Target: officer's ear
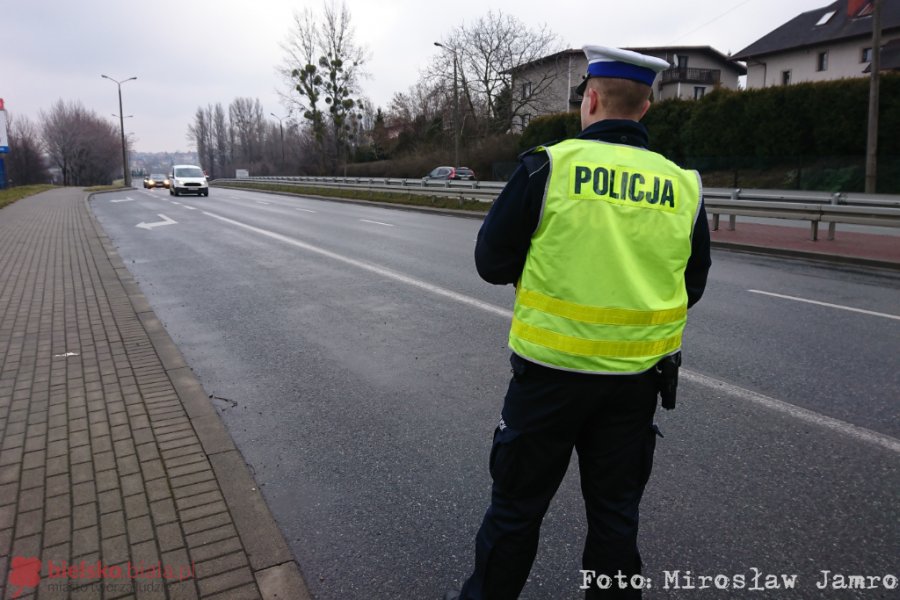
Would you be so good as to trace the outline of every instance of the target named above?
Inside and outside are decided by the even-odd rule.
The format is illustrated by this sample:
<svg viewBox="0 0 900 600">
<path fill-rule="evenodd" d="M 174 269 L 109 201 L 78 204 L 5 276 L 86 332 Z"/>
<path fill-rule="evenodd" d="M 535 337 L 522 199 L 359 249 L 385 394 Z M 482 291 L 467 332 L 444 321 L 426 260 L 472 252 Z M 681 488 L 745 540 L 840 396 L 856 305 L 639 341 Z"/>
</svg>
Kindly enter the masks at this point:
<svg viewBox="0 0 900 600">
<path fill-rule="evenodd" d="M 587 91 L 589 95 L 589 109 L 588 113 L 592 115 L 596 114 L 599 106 L 599 92 L 588 84 Z"/>
<path fill-rule="evenodd" d="M 640 114 L 640 115 L 637 120 L 640 121 L 646 114 L 652 102 L 648 99 L 644 101 Z"/>
</svg>

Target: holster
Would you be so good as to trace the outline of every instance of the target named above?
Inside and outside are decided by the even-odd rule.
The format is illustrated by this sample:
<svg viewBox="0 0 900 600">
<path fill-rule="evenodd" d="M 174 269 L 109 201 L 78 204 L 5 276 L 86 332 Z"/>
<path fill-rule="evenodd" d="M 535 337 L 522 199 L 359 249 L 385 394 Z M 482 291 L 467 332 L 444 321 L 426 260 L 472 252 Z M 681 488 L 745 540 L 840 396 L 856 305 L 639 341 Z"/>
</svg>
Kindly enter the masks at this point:
<svg viewBox="0 0 900 600">
<path fill-rule="evenodd" d="M 665 357 L 659 361 L 655 367 L 657 374 L 658 389 L 661 405 L 664 409 L 671 410 L 675 408 L 677 391 L 679 369 L 681 365 L 681 352 L 676 353 Z"/>
</svg>

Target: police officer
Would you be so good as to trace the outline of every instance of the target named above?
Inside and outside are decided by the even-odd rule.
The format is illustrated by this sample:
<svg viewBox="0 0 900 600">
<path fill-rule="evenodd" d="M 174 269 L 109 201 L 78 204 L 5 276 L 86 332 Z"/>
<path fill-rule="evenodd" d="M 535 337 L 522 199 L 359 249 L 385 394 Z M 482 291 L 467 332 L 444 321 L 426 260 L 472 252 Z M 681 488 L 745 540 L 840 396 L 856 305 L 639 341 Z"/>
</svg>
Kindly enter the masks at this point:
<svg viewBox="0 0 900 600">
<path fill-rule="evenodd" d="M 699 176 L 648 150 L 648 132 L 639 122 L 646 112 L 655 75 L 670 65 L 661 59 L 615 48 L 584 46 L 589 68 L 580 87 L 582 132 L 575 138 L 533 149 L 520 157 L 521 163 L 487 215 L 477 239 L 475 258 L 479 276 L 491 283 L 516 285 L 515 307 L 509 337 L 513 372 L 490 454 L 490 470 L 493 481 L 491 502 L 476 537 L 475 568 L 460 592 L 448 592 L 445 599 L 517 599 L 535 558 L 542 519 L 567 469 L 573 449 L 577 452 L 588 525 L 581 568 L 621 579 L 642 572 L 637 542 L 639 502 L 650 473 L 658 431 L 653 422 L 660 382 L 659 364 L 679 355 L 687 311 L 703 294 L 710 265 L 709 234 Z M 605 592 L 591 584 L 585 597 L 640 597 L 640 591 L 615 584 Z M 577 569 L 572 569 L 573 591 L 583 583 Z"/>
</svg>

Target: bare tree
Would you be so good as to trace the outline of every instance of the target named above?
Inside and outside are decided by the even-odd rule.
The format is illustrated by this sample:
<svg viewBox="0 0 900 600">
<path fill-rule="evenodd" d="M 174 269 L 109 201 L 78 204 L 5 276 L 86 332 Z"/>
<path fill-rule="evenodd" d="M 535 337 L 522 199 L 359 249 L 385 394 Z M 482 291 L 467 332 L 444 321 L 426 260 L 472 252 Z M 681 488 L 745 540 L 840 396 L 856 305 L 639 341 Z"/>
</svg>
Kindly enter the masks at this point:
<svg viewBox="0 0 900 600">
<path fill-rule="evenodd" d="M 187 138 L 195 143 L 199 159 L 203 166 L 207 169 L 214 172 L 215 152 L 215 140 L 213 136 L 213 129 L 212 125 L 213 113 L 212 105 L 208 105 L 205 109 L 199 106 L 195 114 L 194 123 L 189 126 Z"/>
<path fill-rule="evenodd" d="M 220 176 L 232 170 L 234 166 L 229 159 L 231 155 L 229 145 L 230 138 L 224 110 L 221 103 L 216 103 L 213 115 L 212 126 L 212 133 L 215 144 L 215 158 L 213 167 L 218 166 L 219 171 L 215 171 L 216 174 L 211 173 L 214 177 L 218 174 Z"/>
<path fill-rule="evenodd" d="M 229 118 L 234 135 L 233 140 L 235 160 L 249 165 L 262 160 L 263 140 L 265 125 L 264 112 L 258 99 L 244 98 L 235 98 L 229 106 Z"/>
<path fill-rule="evenodd" d="M 46 183 L 49 178 L 46 166 L 42 154 L 42 144 L 37 127 L 26 117 L 20 117 L 10 114 L 8 120 L 8 132 L 10 151 L 7 160 L 9 181 L 13 185 L 24 185 L 40 183 Z"/>
<path fill-rule="evenodd" d="M 451 72 L 454 51 L 458 62 L 461 94 L 466 105 L 466 118 L 485 120 L 483 131 L 508 129 L 512 118 L 520 115 L 539 103 L 562 74 L 559 69 L 547 69 L 529 81 L 530 85 L 514 90 L 514 68 L 556 54 L 562 49 L 558 36 L 544 25 L 535 30 L 530 29 L 514 16 L 490 11 L 472 24 L 457 27 L 442 44 L 453 52 L 439 54 L 429 73 L 432 80 L 438 79 L 444 83 L 445 89 L 452 85 L 452 81 L 448 81 L 447 74 Z"/>
<path fill-rule="evenodd" d="M 291 111 L 300 113 L 308 123 L 320 154 L 329 149 L 332 161 L 327 167 L 334 168 L 339 160 L 347 155 L 351 133 L 356 129 L 353 120 L 363 118 L 357 109 L 363 65 L 365 61 L 365 49 L 355 43 L 351 15 L 343 1 L 339 6 L 333 2 L 324 4 L 322 15 L 318 16 L 309 9 L 294 14 L 294 25 L 282 47 L 285 52 L 285 60 L 280 72 L 290 87 L 288 93 L 282 95 Z"/>
<path fill-rule="evenodd" d="M 104 120 L 91 111 L 86 110 L 79 102 L 66 103 L 60 99 L 51 108 L 49 112 L 40 112 L 42 135 L 45 147 L 51 159 L 62 171 L 64 185 L 85 185 L 110 183 L 116 173 L 121 172 L 121 145 L 118 128 L 112 123 Z"/>
</svg>

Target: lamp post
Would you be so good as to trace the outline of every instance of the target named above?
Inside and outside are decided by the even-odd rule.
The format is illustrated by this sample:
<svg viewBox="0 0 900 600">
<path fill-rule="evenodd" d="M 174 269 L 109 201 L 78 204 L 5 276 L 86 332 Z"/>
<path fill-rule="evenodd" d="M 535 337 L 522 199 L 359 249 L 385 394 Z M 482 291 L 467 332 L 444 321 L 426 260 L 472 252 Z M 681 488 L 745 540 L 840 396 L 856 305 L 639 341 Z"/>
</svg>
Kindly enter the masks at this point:
<svg viewBox="0 0 900 600">
<path fill-rule="evenodd" d="M 455 48 L 450 48 L 438 42 L 434 42 L 435 46 L 451 51 L 453 56 L 453 85 L 454 107 L 454 168 L 459 168 L 459 106 L 457 76 L 457 54 Z"/>
<path fill-rule="evenodd" d="M 284 138 L 282 118 L 272 113 L 269 114 L 274 117 L 279 121 L 281 141 L 281 165 L 282 175 L 285 175 L 284 171 L 285 169 L 285 157 Z"/>
<path fill-rule="evenodd" d="M 124 125 L 124 119 L 122 105 L 121 84 L 132 80 L 136 80 L 138 77 L 131 77 L 122 81 L 118 81 L 112 78 L 102 74 L 101 77 L 116 83 L 118 90 L 120 127 L 122 149 L 124 185 L 127 187 L 131 187 L 130 169 L 128 167 L 125 138 Z"/>
</svg>

